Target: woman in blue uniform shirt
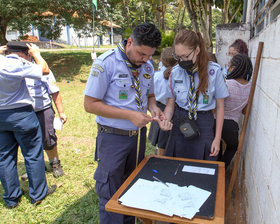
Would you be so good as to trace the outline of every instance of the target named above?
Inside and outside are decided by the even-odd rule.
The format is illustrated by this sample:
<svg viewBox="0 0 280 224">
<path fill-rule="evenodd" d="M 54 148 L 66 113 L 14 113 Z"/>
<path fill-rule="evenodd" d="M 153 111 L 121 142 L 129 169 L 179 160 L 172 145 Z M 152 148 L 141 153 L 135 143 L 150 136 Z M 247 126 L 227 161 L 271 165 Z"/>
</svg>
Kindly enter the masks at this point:
<svg viewBox="0 0 280 224">
<path fill-rule="evenodd" d="M 228 92 L 226 86 L 222 73 L 221 68 L 218 64 L 209 61 L 208 55 L 203 38 L 199 32 L 185 30 L 181 30 L 174 39 L 174 58 L 178 60 L 178 65 L 173 68 L 169 80 L 170 81 L 167 106 L 164 112 L 168 122 L 173 118 L 173 127 L 166 149 L 166 155 L 171 156 L 195 159 L 216 160 L 220 147 L 220 142 L 224 116 L 224 98 L 228 96 Z M 216 130 L 215 135 L 213 130 L 214 122 L 213 109 L 216 109 Z"/>
</svg>

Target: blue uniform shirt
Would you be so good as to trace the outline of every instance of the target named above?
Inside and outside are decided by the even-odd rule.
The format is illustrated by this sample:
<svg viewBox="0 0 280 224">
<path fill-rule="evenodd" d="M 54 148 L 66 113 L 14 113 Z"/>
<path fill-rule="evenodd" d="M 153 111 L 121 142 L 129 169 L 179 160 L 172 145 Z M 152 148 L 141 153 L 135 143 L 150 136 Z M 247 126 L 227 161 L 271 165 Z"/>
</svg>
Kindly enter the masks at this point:
<svg viewBox="0 0 280 224">
<path fill-rule="evenodd" d="M 168 99 L 167 96 L 168 93 L 167 86 L 169 83 L 169 81 L 164 78 L 164 72 L 166 69 L 163 65 L 161 69 L 162 70 L 155 72 L 154 79 L 154 92 L 156 100 L 157 101 L 161 103 L 166 105 Z"/>
<path fill-rule="evenodd" d="M 133 88 L 132 73 L 130 69 L 127 66 L 120 53 L 119 49 L 110 50 L 98 57 L 94 62 L 91 69 L 84 93 L 85 95 L 102 100 L 104 104 L 123 109 L 137 111 L 137 107 L 135 99 L 135 89 Z M 154 69 L 152 64 L 148 59 L 148 62 L 142 65 L 138 70 L 140 82 L 140 86 L 142 95 L 144 109 L 143 113 L 147 113 L 147 109 L 148 95 L 154 93 L 153 84 L 153 79 Z M 138 130 L 138 127 L 128 120 L 107 118 L 101 116 L 97 116 L 96 121 L 99 124 L 121 129 L 130 130 Z"/>
<path fill-rule="evenodd" d="M 0 62 L 0 110 L 17 108 L 33 104 L 27 88 L 25 80 L 27 77 L 35 79 L 40 79 L 42 76 L 42 68 L 38 65 L 27 61 L 15 54 L 12 54 L 5 57 L 1 55 Z"/>
<path fill-rule="evenodd" d="M 209 62 L 208 69 L 209 78 L 208 81 L 208 87 L 205 95 L 199 94 L 197 105 L 197 111 L 208 111 L 216 108 L 216 99 L 222 98 L 226 98 L 229 94 L 226 85 L 224 77 L 222 73 L 222 70 L 219 64 L 213 62 Z M 189 106 L 188 101 L 188 93 L 190 86 L 190 79 L 186 71 L 178 65 L 173 68 L 172 73 L 172 80 L 171 78 L 172 86 L 172 92 L 169 84 L 168 86 L 168 98 L 176 98 L 176 103 L 182 108 L 188 110 Z M 199 76 L 197 71 L 194 78 L 195 82 L 195 88 L 197 89 L 199 82 Z"/>
<path fill-rule="evenodd" d="M 50 71 L 48 75 L 44 75 L 40 80 L 38 80 L 27 78 L 26 81 L 27 86 L 31 97 L 32 97 L 33 101 L 33 107 L 35 112 L 40 111 L 41 111 L 48 108 L 52 106 L 52 101 L 50 95 L 51 94 L 55 94 L 53 93 L 59 92 L 59 88 L 55 85 L 56 80 L 53 74 L 50 69 Z"/>
</svg>

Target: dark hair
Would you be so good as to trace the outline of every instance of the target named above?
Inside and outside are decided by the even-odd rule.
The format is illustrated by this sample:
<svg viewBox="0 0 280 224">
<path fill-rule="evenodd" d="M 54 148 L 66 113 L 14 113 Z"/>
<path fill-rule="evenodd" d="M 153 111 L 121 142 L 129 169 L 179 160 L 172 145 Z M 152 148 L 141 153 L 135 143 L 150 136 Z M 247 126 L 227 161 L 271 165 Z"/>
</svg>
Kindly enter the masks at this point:
<svg viewBox="0 0 280 224">
<path fill-rule="evenodd" d="M 169 79 L 170 73 L 174 65 L 175 66 L 177 62 L 177 61 L 178 60 L 174 59 L 173 54 L 173 49 L 170 47 L 169 47 L 165 49 L 164 50 L 161 55 L 161 59 L 162 63 L 166 68 L 166 70 L 164 72 L 164 77 L 165 79 Z"/>
<path fill-rule="evenodd" d="M 157 27 L 153 24 L 149 23 L 142 23 L 144 24 L 140 24 L 135 27 L 132 32 L 131 37 L 134 40 L 135 44 L 140 46 L 143 45 L 148 46 L 153 48 L 157 48 L 160 45 L 161 41 L 161 34 Z"/>
<path fill-rule="evenodd" d="M 229 46 L 232 47 L 238 51 L 238 53 L 243 54 L 244 54 L 248 55 L 248 49 L 247 45 L 243 40 L 239 39 L 236 40 Z"/>
<path fill-rule="evenodd" d="M 245 54 L 236 54 L 231 60 L 231 66 L 234 66 L 234 68 L 231 73 L 227 76 L 227 79 L 232 79 L 243 78 L 248 81 L 251 79 L 253 68 L 252 63 L 249 57 Z"/>
<path fill-rule="evenodd" d="M 199 79 L 199 84 L 197 90 L 197 94 L 206 92 L 208 85 L 208 65 L 209 59 L 208 52 L 207 52 L 204 40 L 200 32 L 196 32 L 189 30 L 181 30 L 176 36 L 174 41 L 174 45 L 181 44 L 187 46 L 192 49 L 194 49 L 199 46 L 200 50 L 200 51 L 197 57 L 197 60 L 196 64 L 198 65 Z"/>
</svg>

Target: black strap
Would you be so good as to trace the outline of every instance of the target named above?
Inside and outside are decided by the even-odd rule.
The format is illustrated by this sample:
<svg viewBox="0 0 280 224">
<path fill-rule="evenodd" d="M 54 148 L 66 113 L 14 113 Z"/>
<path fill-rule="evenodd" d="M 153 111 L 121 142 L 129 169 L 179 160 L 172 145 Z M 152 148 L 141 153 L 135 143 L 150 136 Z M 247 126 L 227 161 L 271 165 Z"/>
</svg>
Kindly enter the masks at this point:
<svg viewBox="0 0 280 224">
<path fill-rule="evenodd" d="M 137 136 L 138 134 L 138 130 L 125 130 L 111 127 L 98 124 L 97 123 L 98 127 L 98 130 L 103 133 L 115 134 L 117 135 L 128 136 L 132 137 L 130 136 Z"/>
</svg>

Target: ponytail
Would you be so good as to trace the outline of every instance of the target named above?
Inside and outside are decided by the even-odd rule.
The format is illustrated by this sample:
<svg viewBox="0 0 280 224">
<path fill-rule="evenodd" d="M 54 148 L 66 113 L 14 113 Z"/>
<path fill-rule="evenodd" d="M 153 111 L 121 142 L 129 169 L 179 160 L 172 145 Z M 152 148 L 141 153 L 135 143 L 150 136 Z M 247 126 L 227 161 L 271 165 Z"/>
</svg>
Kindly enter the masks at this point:
<svg viewBox="0 0 280 224">
<path fill-rule="evenodd" d="M 201 93 L 205 93 L 208 87 L 208 71 L 209 55 L 207 49 L 206 51 L 206 46 L 203 38 L 200 32 L 199 31 L 195 33 L 197 34 L 199 45 L 200 51 L 197 57 L 197 61 L 199 72 L 199 84 L 197 90 L 197 94 Z"/>
</svg>

